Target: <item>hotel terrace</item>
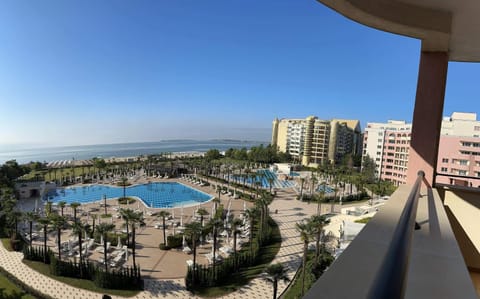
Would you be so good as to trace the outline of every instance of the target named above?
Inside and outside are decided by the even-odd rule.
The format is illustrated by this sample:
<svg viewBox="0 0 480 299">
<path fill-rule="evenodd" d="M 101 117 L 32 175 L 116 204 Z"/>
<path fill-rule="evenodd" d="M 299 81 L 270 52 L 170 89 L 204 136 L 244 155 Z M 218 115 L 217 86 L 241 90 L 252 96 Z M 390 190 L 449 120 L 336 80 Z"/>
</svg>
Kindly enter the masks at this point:
<svg viewBox="0 0 480 299">
<path fill-rule="evenodd" d="M 480 278 L 480 238 L 478 232 L 480 202 L 477 188 L 438 184 L 437 165 L 447 72 L 449 61 L 480 62 L 480 27 L 478 15 L 480 3 L 476 1 L 443 1 L 421 0 L 417 1 L 351 0 L 320 0 L 318 1 L 355 22 L 381 30 L 422 40 L 416 96 L 411 134 L 406 184 L 399 187 L 388 203 L 372 220 L 328 270 L 314 285 L 304 298 L 477 298 L 474 283 L 479 290 Z"/>
</svg>

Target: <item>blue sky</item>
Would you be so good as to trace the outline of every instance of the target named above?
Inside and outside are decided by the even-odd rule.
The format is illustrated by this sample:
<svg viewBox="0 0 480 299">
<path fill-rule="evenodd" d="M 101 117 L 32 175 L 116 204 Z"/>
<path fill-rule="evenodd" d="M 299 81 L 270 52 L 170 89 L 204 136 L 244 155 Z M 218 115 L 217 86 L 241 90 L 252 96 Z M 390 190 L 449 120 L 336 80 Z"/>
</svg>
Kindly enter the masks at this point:
<svg viewBox="0 0 480 299">
<path fill-rule="evenodd" d="M 313 114 L 325 119 L 336 118 L 360 119 L 363 127 L 368 122 L 381 122 L 391 119 L 411 120 L 419 61 L 420 41 L 379 31 L 360 25 L 341 16 L 313 0 L 215 1 L 152 0 L 148 1 L 105 0 L 99 1 L 3 0 L 0 6 L 0 144 L 66 145 L 148 141 L 177 138 L 237 138 L 255 140 L 269 140 L 273 117 L 305 117 Z M 450 63 L 444 114 L 449 115 L 454 111 L 479 112 L 480 68 L 478 64 Z"/>
</svg>

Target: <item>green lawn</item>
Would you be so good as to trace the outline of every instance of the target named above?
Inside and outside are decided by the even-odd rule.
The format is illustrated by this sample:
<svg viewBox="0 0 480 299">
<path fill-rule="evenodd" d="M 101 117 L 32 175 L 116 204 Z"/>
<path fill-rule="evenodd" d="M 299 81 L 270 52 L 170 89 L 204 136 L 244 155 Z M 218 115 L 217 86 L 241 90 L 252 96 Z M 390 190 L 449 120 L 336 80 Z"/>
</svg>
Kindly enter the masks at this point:
<svg viewBox="0 0 480 299">
<path fill-rule="evenodd" d="M 97 287 L 93 282 L 89 280 L 79 279 L 67 277 L 57 276 L 50 274 L 49 265 L 43 264 L 42 262 L 38 262 L 23 260 L 26 265 L 39 272 L 51 278 L 62 282 L 77 288 L 79 288 L 103 294 L 118 295 L 116 296 L 130 297 L 136 295 L 141 291 L 135 290 L 121 290 L 105 289 Z"/>
<path fill-rule="evenodd" d="M 357 223 L 363 223 L 365 224 L 369 222 L 372 218 L 373 217 L 364 217 L 366 218 L 362 218 L 354 221 Z"/>
<path fill-rule="evenodd" d="M 7 251 L 12 251 L 12 249 L 10 245 L 10 239 L 8 238 L 1 238 L 1 241 L 5 249 L 9 250 Z"/>
<path fill-rule="evenodd" d="M 0 275 L 0 298 L 5 299 L 34 299 L 34 297 L 25 293 L 18 287 L 17 286 L 2 275 Z"/>
<path fill-rule="evenodd" d="M 277 255 L 281 245 L 281 237 L 278 225 L 275 224 L 272 231 L 273 237 L 273 241 L 271 244 L 263 246 L 260 250 L 260 262 L 256 265 L 245 268 L 241 268 L 239 272 L 233 273 L 228 280 L 221 285 L 209 288 L 199 289 L 196 293 L 201 296 L 208 297 L 219 297 L 235 291 L 242 288 L 244 286 L 252 279 L 258 277 Z M 248 251 L 248 243 L 245 246 Z"/>
</svg>

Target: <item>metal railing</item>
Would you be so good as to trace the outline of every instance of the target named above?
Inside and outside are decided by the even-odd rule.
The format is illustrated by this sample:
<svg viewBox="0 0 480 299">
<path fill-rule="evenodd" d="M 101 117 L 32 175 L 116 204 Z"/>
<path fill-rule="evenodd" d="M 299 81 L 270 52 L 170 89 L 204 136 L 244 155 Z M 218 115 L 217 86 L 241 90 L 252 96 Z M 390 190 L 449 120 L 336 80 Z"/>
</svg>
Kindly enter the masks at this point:
<svg viewBox="0 0 480 299">
<path fill-rule="evenodd" d="M 425 175 L 423 171 L 419 171 L 414 185 L 409 195 L 403 210 L 401 214 L 386 255 L 382 263 L 367 297 L 372 299 L 387 298 L 403 298 L 405 293 L 405 288 L 407 276 L 409 258 L 411 249 L 411 244 L 413 233 L 417 226 L 415 221 L 416 217 L 419 196 L 422 182 Z"/>
</svg>

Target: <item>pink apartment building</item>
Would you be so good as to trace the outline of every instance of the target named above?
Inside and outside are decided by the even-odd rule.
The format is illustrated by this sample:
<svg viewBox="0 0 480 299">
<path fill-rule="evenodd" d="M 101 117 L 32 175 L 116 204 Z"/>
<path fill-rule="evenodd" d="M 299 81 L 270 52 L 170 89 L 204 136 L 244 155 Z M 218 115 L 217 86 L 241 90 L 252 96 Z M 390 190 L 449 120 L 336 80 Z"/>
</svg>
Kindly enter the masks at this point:
<svg viewBox="0 0 480 299">
<path fill-rule="evenodd" d="M 452 116 L 443 118 L 438 154 L 436 182 L 443 184 L 480 187 L 480 121 L 476 121 L 476 113 L 466 113 L 454 112 Z M 405 184 L 407 180 L 407 167 L 410 147 L 411 125 L 401 121 L 388 121 L 388 123 L 368 123 L 365 130 L 363 147 L 363 156 L 367 155 L 375 161 L 376 167 L 376 174 L 378 178 L 392 182 L 396 185 Z"/>
<path fill-rule="evenodd" d="M 437 167 L 437 177 L 436 182 L 443 184 L 457 185 L 473 187 L 480 187 L 480 138 L 472 137 L 468 137 L 448 136 L 442 135 L 440 139 Z"/>
</svg>

